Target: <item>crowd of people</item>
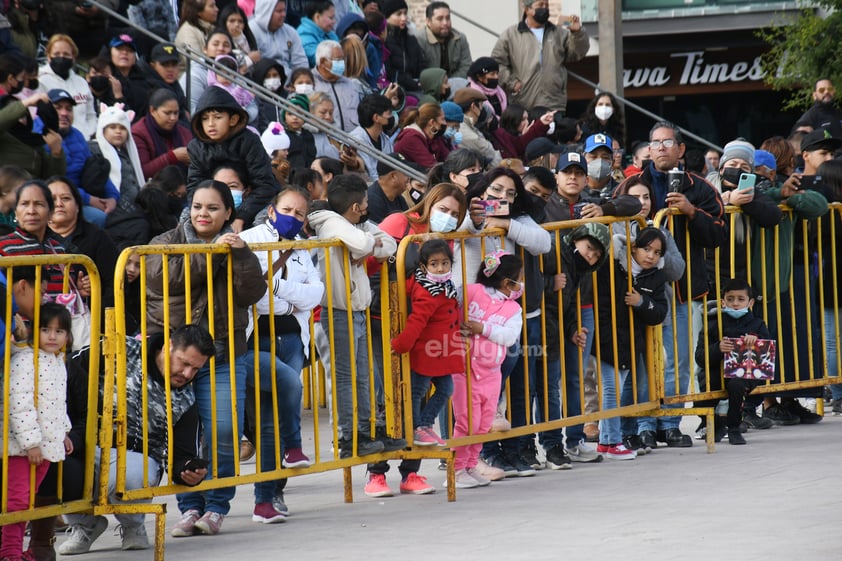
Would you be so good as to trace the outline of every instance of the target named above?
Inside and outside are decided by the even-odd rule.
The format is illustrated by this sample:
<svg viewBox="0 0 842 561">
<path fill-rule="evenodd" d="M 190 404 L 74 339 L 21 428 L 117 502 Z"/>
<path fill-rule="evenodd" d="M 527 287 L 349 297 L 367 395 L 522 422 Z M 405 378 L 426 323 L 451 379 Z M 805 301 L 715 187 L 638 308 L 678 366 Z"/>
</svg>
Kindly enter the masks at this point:
<svg viewBox="0 0 842 561">
<path fill-rule="evenodd" d="M 445 446 L 447 439 L 494 432 L 497 440 L 455 447 L 456 488 L 472 488 L 544 468 L 566 470 L 575 462 L 634 459 L 659 447 L 692 447 L 694 437 L 679 430 L 681 402 L 674 416 L 619 417 L 509 438 L 504 433 L 518 427 L 650 401 L 648 328 L 660 329 L 664 343 L 663 397 L 725 389 L 728 411 L 716 417 L 715 438 L 745 445 L 745 431 L 822 420 L 797 398 L 822 396 L 811 389 L 756 397 L 754 380 L 721 376 L 720 366 L 740 345 L 754 350 L 761 340 L 778 339 L 775 381 L 807 380 L 811 370 L 838 373 L 834 239 L 842 224 L 828 203 L 842 202 L 842 118 L 830 80 L 815 83 L 813 106 L 786 137 L 732 140 L 721 151 L 688 149 L 676 124 L 660 120 L 647 131 L 626 130 L 622 102 L 609 92 L 597 92 L 582 116 L 567 116 L 566 64 L 584 58 L 590 40 L 577 15 L 550 20 L 547 0 L 522 0 L 522 19 L 502 32 L 489 56 L 473 57 L 466 35 L 454 29 L 446 2 L 429 2 L 422 26 L 411 23 L 405 0 L 228 0 L 184 0 L 178 13 L 164 0 L 143 0 L 128 7 L 127 18 L 168 41 L 156 44 L 85 3 L 13 1 L 0 40 L 0 256 L 76 253 L 90 256 L 102 276 L 103 307 L 113 306 L 115 284 L 123 284 L 129 404 L 127 487 L 157 486 L 169 470 L 174 482 L 190 486 L 235 473 L 241 447 L 259 447 L 262 471 L 310 466 L 301 438 L 302 368 L 319 359 L 331 383 L 339 459 L 402 450 L 410 443 L 384 429 L 383 343 L 409 359 L 411 446 Z M 36 465 L 37 505 L 56 503 L 59 472 L 63 499 L 80 498 L 86 443 L 88 349 L 71 324 L 92 288 L 83 269 L 11 267 L 0 280 L 12 292 L 15 317 L 2 342 L 12 346 L 9 442 L 9 510 L 25 509 L 30 492 L 27 466 Z M 235 487 L 178 494 L 179 519 L 173 537 L 220 533 Z M 53 559 L 54 519 L 32 522 L 30 553 L 23 552 L 23 525 L 3 526 L 0 559 Z M 404 274 L 410 311 L 402 330 L 382 332 L 379 289 Z M 129 256 L 126 271 L 114 271 L 121 250 L 144 244 L 225 244 L 231 251 L 212 255 Z M 282 523 L 289 515 L 282 480 L 255 483 L 254 522 Z M 104 517 L 69 515 L 70 536 L 57 550 L 63 555 L 86 553 L 109 524 Z M 178 50 L 203 55 L 286 99 L 296 110 L 266 100 L 227 75 L 186 60 Z M 338 238 L 342 245 L 318 250 L 251 251 L 249 244 L 309 239 Z M 433 493 L 416 459 L 400 462 L 400 493 Z M 149 548 L 142 515 L 120 515 L 123 549 Z M 388 461 L 369 463 L 365 495 L 390 496 Z M 406 270 L 380 277 L 382 263 L 391 263 L 402 238 L 428 235 L 406 253 Z M 630 220 L 613 224 L 575 223 L 554 237 L 544 224 L 604 216 Z M 447 242 L 434 236 L 458 231 L 478 234 L 491 228 L 496 234 Z M 330 124 L 358 141 L 351 146 L 309 120 Z M 832 410 L 842 414 L 842 386 L 831 387 Z M 666 224 L 652 222 L 665 207 L 678 211 Z M 139 410 L 144 385 L 149 405 L 147 426 Z M 379 160 L 356 148 L 364 145 L 392 158 Z M 422 182 L 389 163 L 396 160 L 416 171 Z M 740 207 L 735 219 L 726 217 L 725 206 Z M 822 316 L 821 329 L 802 319 Z M 142 377 L 143 351 L 152 370 Z"/>
</svg>

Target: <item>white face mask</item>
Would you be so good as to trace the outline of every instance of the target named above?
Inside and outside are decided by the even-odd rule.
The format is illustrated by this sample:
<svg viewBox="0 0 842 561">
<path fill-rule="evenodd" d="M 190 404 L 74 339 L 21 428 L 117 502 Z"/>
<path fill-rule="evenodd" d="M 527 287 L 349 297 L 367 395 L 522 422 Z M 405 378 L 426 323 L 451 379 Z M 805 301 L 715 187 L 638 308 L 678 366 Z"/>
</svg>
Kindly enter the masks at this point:
<svg viewBox="0 0 842 561">
<path fill-rule="evenodd" d="M 279 77 L 275 78 L 268 78 L 264 80 L 263 85 L 265 88 L 274 92 L 281 86 L 281 81 Z"/>
<path fill-rule="evenodd" d="M 295 89 L 296 94 L 311 95 L 314 91 L 314 87 L 312 84 L 305 83 L 301 84 L 296 84 Z"/>
<path fill-rule="evenodd" d="M 613 107 L 605 105 L 600 105 L 595 107 L 595 114 L 598 119 L 603 121 L 607 121 L 613 114 Z"/>
</svg>

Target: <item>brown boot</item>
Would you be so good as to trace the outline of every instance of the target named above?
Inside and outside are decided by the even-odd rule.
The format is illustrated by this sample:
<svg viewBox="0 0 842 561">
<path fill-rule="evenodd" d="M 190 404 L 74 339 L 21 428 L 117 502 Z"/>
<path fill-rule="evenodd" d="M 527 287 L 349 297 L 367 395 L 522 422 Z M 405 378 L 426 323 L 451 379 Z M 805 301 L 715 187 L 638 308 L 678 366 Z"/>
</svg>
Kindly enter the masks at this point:
<svg viewBox="0 0 842 561">
<path fill-rule="evenodd" d="M 56 553 L 54 548 L 55 538 L 55 516 L 42 519 L 34 520 L 30 521 L 30 534 L 29 551 L 32 557 L 36 561 L 56 561 Z M 56 503 L 56 497 L 36 497 L 35 502 L 35 506 L 44 506 Z"/>
</svg>

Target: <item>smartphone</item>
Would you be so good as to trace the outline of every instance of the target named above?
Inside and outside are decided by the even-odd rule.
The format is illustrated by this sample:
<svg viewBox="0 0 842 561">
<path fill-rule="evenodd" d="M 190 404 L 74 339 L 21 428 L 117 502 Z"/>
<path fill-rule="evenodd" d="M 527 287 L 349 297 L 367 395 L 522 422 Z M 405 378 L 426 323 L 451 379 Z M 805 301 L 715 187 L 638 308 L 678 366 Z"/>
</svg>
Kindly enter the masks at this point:
<svg viewBox="0 0 842 561">
<path fill-rule="evenodd" d="M 205 469 L 209 466 L 209 461 L 205 459 L 201 458 L 194 458 L 189 460 L 185 464 L 185 470 L 192 471 L 196 471 L 200 469 Z"/>
<path fill-rule="evenodd" d="M 573 206 L 573 212 L 572 219 L 581 219 L 582 217 L 582 210 L 584 206 L 589 203 L 582 202 L 578 203 Z"/>
<path fill-rule="evenodd" d="M 681 188 L 683 177 L 683 172 L 677 168 L 674 168 L 668 172 L 668 192 L 679 192 Z"/>
<path fill-rule="evenodd" d="M 506 200 L 481 200 L 481 202 L 485 208 L 485 216 L 509 216 L 509 202 Z"/>
<path fill-rule="evenodd" d="M 754 189 L 756 183 L 757 177 L 755 174 L 749 173 L 741 173 L 737 189 L 740 190 L 747 190 Z"/>
<path fill-rule="evenodd" d="M 815 189 L 823 185 L 822 176 L 818 175 L 805 175 L 800 178 L 799 190 L 811 189 Z"/>
</svg>

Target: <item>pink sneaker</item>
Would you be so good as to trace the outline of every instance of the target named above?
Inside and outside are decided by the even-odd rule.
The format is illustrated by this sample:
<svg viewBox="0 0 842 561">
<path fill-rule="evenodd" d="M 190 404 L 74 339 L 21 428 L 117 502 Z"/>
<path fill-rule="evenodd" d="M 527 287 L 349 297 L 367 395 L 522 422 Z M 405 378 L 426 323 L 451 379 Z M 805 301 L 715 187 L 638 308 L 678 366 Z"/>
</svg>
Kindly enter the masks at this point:
<svg viewBox="0 0 842 561">
<path fill-rule="evenodd" d="M 434 446 L 439 445 L 440 439 L 427 427 L 418 427 L 414 432 L 413 443 L 417 446 Z"/>
<path fill-rule="evenodd" d="M 196 521 L 194 528 L 201 533 L 207 535 L 215 535 L 220 532 L 224 518 L 224 515 L 214 512 L 209 511 Z"/>
<path fill-rule="evenodd" d="M 182 518 L 176 523 L 171 532 L 172 537 L 186 537 L 193 536 L 195 532 L 195 524 L 201 516 L 200 511 L 193 509 L 191 509 L 182 514 Z"/>
<path fill-rule="evenodd" d="M 367 483 L 364 488 L 364 493 L 369 497 L 375 498 L 384 497 L 389 497 L 393 496 L 393 492 L 386 483 L 385 475 L 381 474 L 371 474 Z"/>
<path fill-rule="evenodd" d="M 311 465 L 310 459 L 304 454 L 301 448 L 292 448 L 285 451 L 283 457 L 283 467 L 288 468 L 305 468 Z"/>
<path fill-rule="evenodd" d="M 632 450 L 628 449 L 621 443 L 619 444 L 599 444 L 597 448 L 597 453 L 604 454 L 606 458 L 616 460 L 632 460 L 636 458 L 636 453 Z"/>
<path fill-rule="evenodd" d="M 435 493 L 435 488 L 426 483 L 426 477 L 421 476 L 416 473 L 410 473 L 405 480 L 400 483 L 400 492 L 404 494 L 411 494 L 420 495 Z"/>
</svg>

